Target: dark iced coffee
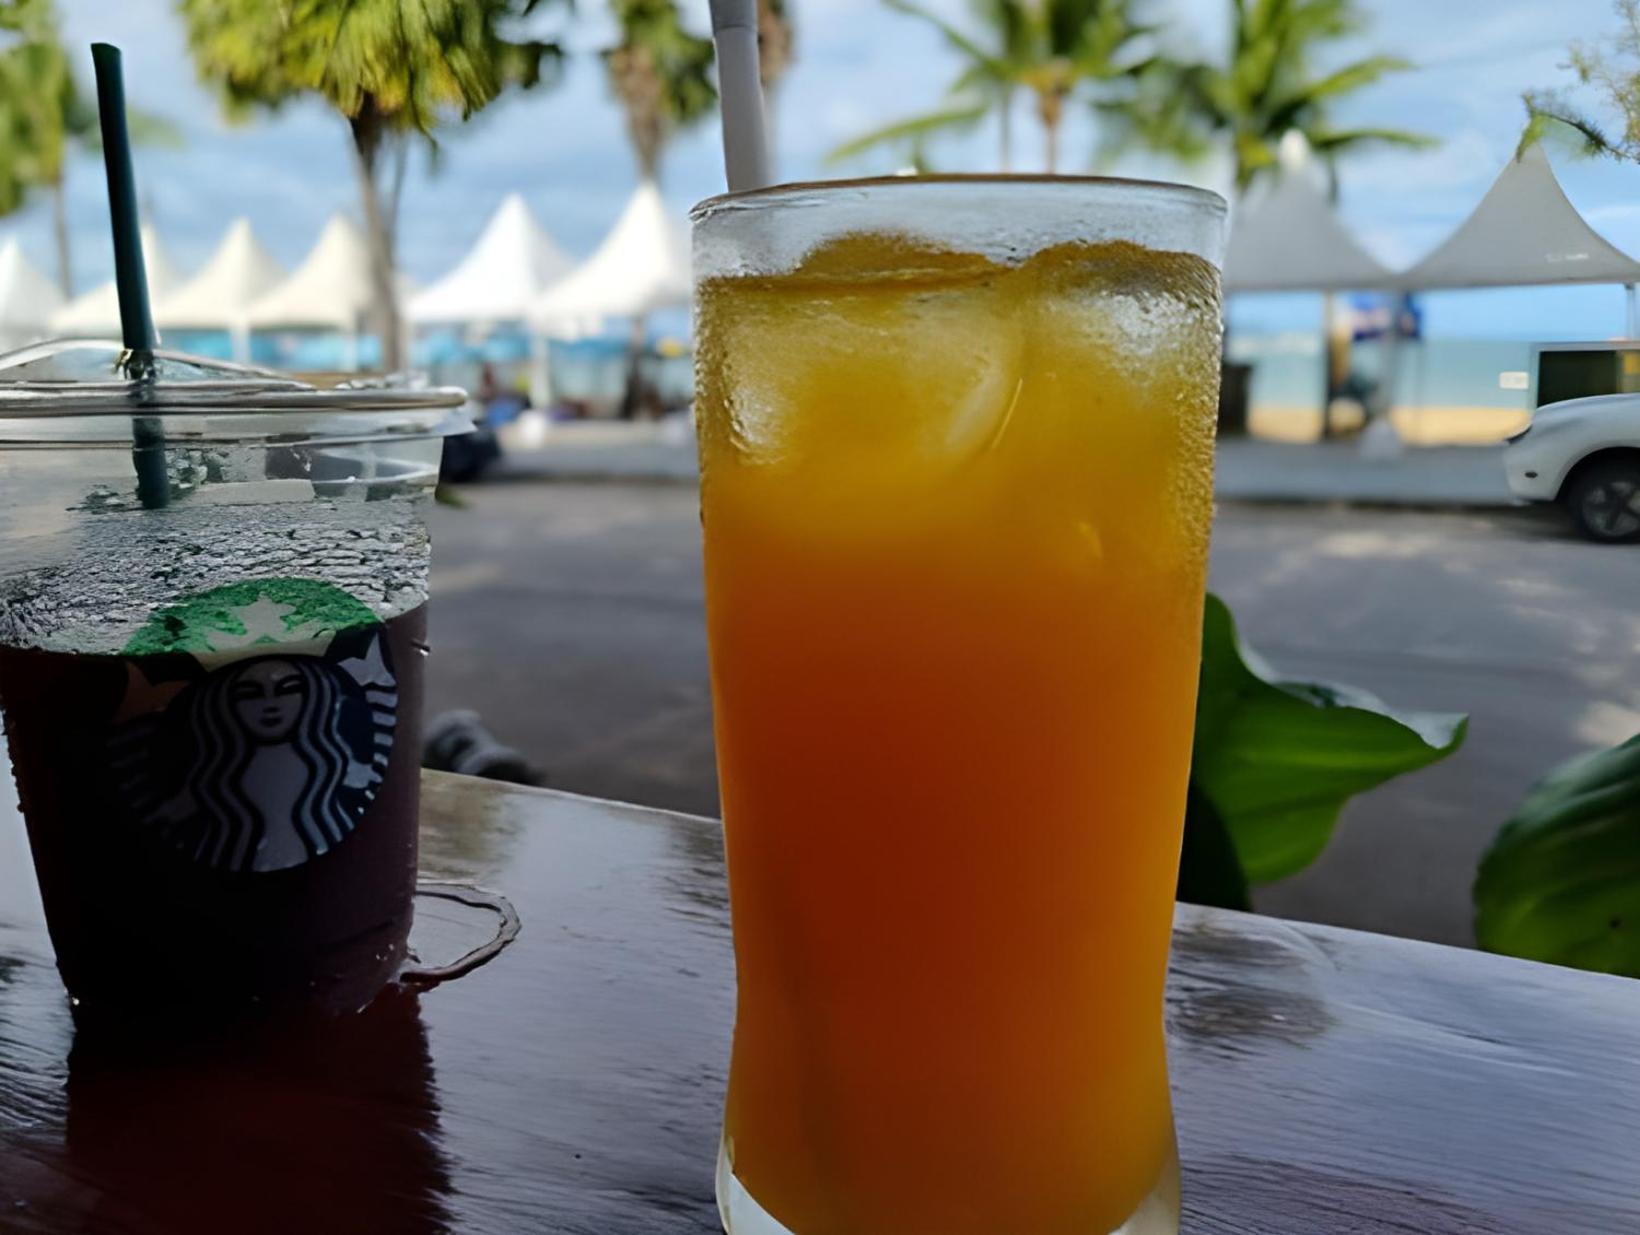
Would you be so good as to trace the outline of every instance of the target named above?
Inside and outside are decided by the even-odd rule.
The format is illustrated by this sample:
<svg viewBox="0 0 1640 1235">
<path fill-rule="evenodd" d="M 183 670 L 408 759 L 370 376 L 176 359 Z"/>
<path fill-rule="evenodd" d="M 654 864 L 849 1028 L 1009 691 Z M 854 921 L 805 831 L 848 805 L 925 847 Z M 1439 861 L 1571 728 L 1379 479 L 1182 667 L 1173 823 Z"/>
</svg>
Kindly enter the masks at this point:
<svg viewBox="0 0 1640 1235">
<path fill-rule="evenodd" d="M 415 886 L 422 676 L 426 647 L 427 540 L 421 514 L 437 477 L 438 444 L 455 392 L 320 391 L 233 371 L 161 384 L 143 405 L 144 418 L 164 423 L 170 498 L 159 508 L 136 500 L 127 416 L 83 414 L 119 393 L 63 382 L 54 393 L 78 402 L 55 420 L 38 416 L 39 381 L 7 389 L 16 358 L 0 358 L 0 708 L 58 966 L 81 1014 L 235 1014 L 282 1005 L 361 1008 L 403 964 Z M 82 347 L 24 360 L 24 370 L 83 357 Z M 76 449 L 51 449 L 53 435 L 73 439 Z M 7 413 L 27 401 L 29 418 Z"/>
</svg>

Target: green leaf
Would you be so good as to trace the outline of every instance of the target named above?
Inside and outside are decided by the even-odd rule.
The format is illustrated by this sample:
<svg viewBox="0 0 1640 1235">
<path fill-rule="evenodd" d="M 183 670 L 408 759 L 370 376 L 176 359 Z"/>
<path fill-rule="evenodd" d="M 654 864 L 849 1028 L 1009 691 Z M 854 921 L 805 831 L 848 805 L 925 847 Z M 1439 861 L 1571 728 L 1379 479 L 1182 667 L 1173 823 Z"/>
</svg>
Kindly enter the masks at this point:
<svg viewBox="0 0 1640 1235">
<path fill-rule="evenodd" d="M 1346 800 L 1393 777 L 1432 764 L 1457 749 L 1466 734 L 1467 718 L 1461 715 L 1398 713 L 1368 693 L 1345 687 L 1283 680 L 1238 640 L 1232 615 L 1220 599 L 1207 597 L 1192 783 L 1218 811 L 1250 883 L 1263 883 L 1295 873 L 1317 857 L 1329 839 Z"/>
<path fill-rule="evenodd" d="M 905 15 L 916 18 L 934 27 L 951 47 L 961 56 L 977 65 L 983 66 L 984 71 L 997 81 L 1008 81 L 1012 73 L 1007 62 L 989 53 L 962 31 L 942 17 L 912 0 L 884 0 L 886 6 Z M 1002 20 L 1002 11 L 998 11 L 998 19 Z"/>
<path fill-rule="evenodd" d="M 1379 128 L 1361 128 L 1345 130 L 1317 130 L 1310 133 L 1309 140 L 1312 150 L 1318 154 L 1337 154 L 1369 144 L 1393 145 L 1411 149 L 1429 149 L 1439 145 L 1439 141 L 1427 135 L 1403 130 Z"/>
<path fill-rule="evenodd" d="M 944 109 L 894 122 L 854 138 L 834 148 L 826 156 L 827 164 L 832 165 L 850 160 L 871 149 L 903 142 L 915 142 L 934 133 L 969 127 L 979 122 L 990 109 L 989 99 L 977 102 L 959 104 Z"/>
<path fill-rule="evenodd" d="M 1525 958 L 1640 978 L 1640 739 L 1639 735 L 1618 747 L 1573 759 L 1537 783 L 1482 859 L 1474 889 L 1476 941 L 1485 949 Z"/>
<path fill-rule="evenodd" d="M 1192 785 L 1189 793 L 1176 898 L 1194 904 L 1248 911 L 1252 907 L 1247 881 L 1228 831 L 1221 816 L 1204 794 Z"/>
<path fill-rule="evenodd" d="M 1304 86 L 1303 93 L 1309 100 L 1329 99 L 1348 94 L 1375 83 L 1386 75 L 1411 69 L 1411 62 L 1400 57 L 1388 55 L 1376 55 L 1361 60 L 1337 70 Z"/>
</svg>

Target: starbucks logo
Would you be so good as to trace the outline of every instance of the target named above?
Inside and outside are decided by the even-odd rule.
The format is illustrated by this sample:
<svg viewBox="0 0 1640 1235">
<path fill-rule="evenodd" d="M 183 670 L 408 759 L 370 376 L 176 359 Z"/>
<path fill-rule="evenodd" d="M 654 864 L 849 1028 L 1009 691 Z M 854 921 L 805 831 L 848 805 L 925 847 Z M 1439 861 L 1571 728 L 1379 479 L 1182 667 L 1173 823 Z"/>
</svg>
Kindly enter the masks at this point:
<svg viewBox="0 0 1640 1235">
<path fill-rule="evenodd" d="M 160 844 L 201 865 L 234 872 L 270 872 L 301 866 L 344 843 L 378 793 L 391 754 L 397 723 L 398 691 L 381 622 L 370 609 L 332 585 L 302 580 L 266 580 L 229 585 L 157 613 L 126 647 L 127 687 L 107 745 L 115 781 L 136 819 Z"/>
</svg>

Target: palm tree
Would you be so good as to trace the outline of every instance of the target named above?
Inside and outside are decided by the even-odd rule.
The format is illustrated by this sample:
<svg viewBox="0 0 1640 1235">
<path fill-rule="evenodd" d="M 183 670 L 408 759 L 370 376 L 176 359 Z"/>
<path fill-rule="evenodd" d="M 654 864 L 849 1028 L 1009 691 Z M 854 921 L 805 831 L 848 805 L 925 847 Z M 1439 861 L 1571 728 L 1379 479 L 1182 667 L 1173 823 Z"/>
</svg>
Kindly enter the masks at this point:
<svg viewBox="0 0 1640 1235">
<path fill-rule="evenodd" d="M 1411 67 L 1406 60 L 1386 55 L 1368 56 L 1324 73 L 1314 69 L 1319 51 L 1326 45 L 1362 32 L 1366 21 L 1353 0 L 1232 0 L 1231 52 L 1226 64 L 1155 65 L 1143 81 L 1136 99 L 1111 114 L 1117 144 L 1128 141 L 1190 157 L 1215 146 L 1228 147 L 1233 158 L 1236 189 L 1244 192 L 1257 178 L 1278 168 L 1278 147 L 1288 132 L 1299 131 L 1330 171 L 1336 190 L 1336 162 L 1342 155 L 1374 143 L 1421 148 L 1432 143 L 1425 135 L 1389 128 L 1339 128 L 1332 123 L 1331 109 L 1338 100 L 1388 75 Z"/>
<path fill-rule="evenodd" d="M 761 80 L 765 92 L 772 90 L 785 73 L 793 56 L 795 37 L 789 9 L 786 0 L 758 0 L 758 28 Z"/>
<path fill-rule="evenodd" d="M 712 114 L 718 96 L 711 75 L 714 53 L 712 41 L 685 28 L 675 0 L 613 0 L 612 7 L 619 27 L 619 41 L 602 53 L 610 85 L 620 104 L 642 181 L 658 181 L 665 148 L 675 132 Z M 633 318 L 629 339 L 626 381 L 619 414 L 627 419 L 635 416 L 642 392 L 642 363 L 647 344 L 647 318 L 640 314 Z"/>
<path fill-rule="evenodd" d="M 758 0 L 758 31 L 760 76 L 765 100 L 767 135 L 771 167 L 778 152 L 775 127 L 775 92 L 793 58 L 795 35 L 787 0 Z"/>
<path fill-rule="evenodd" d="M 1067 105 L 1079 94 L 1093 99 L 1125 95 L 1156 61 L 1148 46 L 1153 30 L 1135 19 L 1134 0 L 974 0 L 975 31 L 970 33 L 912 0 L 885 0 L 889 7 L 930 25 L 965 62 L 940 107 L 890 124 L 836 147 L 830 158 L 841 161 L 885 144 L 914 143 L 934 133 L 970 127 L 994 113 L 999 119 L 999 160 L 1002 170 L 1012 169 L 1012 107 L 1019 92 L 1030 98 L 1045 139 L 1047 170 L 1058 170 L 1060 132 Z"/>
<path fill-rule="evenodd" d="M 72 293 L 71 258 L 65 206 L 65 182 L 71 149 L 98 150 L 101 136 L 95 109 L 80 90 L 70 59 L 61 42 L 56 12 L 51 0 L 10 0 L 0 6 L 0 29 L 17 38 L 0 53 L 0 149 L 0 215 L 19 208 L 36 188 L 51 193 L 58 282 L 65 296 Z M 175 129 L 165 120 L 132 108 L 127 116 L 133 140 L 173 144 L 180 140 Z"/>
<path fill-rule="evenodd" d="M 276 109 L 296 97 L 316 93 L 346 120 L 371 254 L 376 326 L 382 340 L 384 364 L 391 370 L 402 364 L 402 345 L 395 291 L 395 226 L 407 138 L 418 133 L 431 142 L 438 125 L 453 116 L 464 120 L 511 87 L 530 88 L 554 79 L 564 54 L 557 42 L 507 36 L 502 30 L 537 7 L 538 0 L 351 0 L 343 5 L 306 0 L 176 0 L 200 77 L 218 90 L 229 117 L 241 118 L 255 108 Z"/>
<path fill-rule="evenodd" d="M 19 36 L 18 41 L 0 53 L 0 129 L 4 135 L 4 172 L 0 176 L 0 213 L 8 213 L 22 206 L 33 189 L 44 187 L 52 190 L 59 287 L 66 296 L 72 293 L 68 234 L 63 191 L 67 147 L 72 137 L 96 130 L 96 116 L 84 104 L 77 91 L 68 58 L 56 36 L 55 16 L 47 0 L 23 0 L 8 6 L 0 17 L 0 27 Z"/>
<path fill-rule="evenodd" d="M 1107 145 L 1115 149 L 1131 142 L 1191 159 L 1215 147 L 1227 147 L 1232 158 L 1236 191 L 1243 195 L 1255 181 L 1278 170 L 1280 142 L 1290 133 L 1300 133 L 1325 166 L 1333 199 L 1338 195 L 1338 159 L 1357 149 L 1378 144 L 1420 148 L 1433 143 L 1426 135 L 1388 128 L 1339 128 L 1330 115 L 1337 100 L 1411 65 L 1397 56 L 1371 55 L 1324 73 L 1315 69 L 1318 52 L 1326 45 L 1362 32 L 1366 21 L 1353 0 L 1232 0 L 1232 35 L 1228 61 L 1222 65 L 1156 63 L 1140 82 L 1137 94 L 1118 111 L 1108 112 Z M 1329 350 L 1322 404 L 1321 436 L 1330 434 L 1329 409 L 1337 371 L 1348 364 Z M 1333 348 L 1334 297 L 1328 292 L 1323 298 L 1323 338 Z"/>
<path fill-rule="evenodd" d="M 677 131 L 710 115 L 717 98 L 712 80 L 713 46 L 711 40 L 687 30 L 674 0 L 613 0 L 612 7 L 619 29 L 619 42 L 602 53 L 610 85 L 622 108 L 629 136 L 642 179 L 657 180 L 666 145 Z"/>
</svg>

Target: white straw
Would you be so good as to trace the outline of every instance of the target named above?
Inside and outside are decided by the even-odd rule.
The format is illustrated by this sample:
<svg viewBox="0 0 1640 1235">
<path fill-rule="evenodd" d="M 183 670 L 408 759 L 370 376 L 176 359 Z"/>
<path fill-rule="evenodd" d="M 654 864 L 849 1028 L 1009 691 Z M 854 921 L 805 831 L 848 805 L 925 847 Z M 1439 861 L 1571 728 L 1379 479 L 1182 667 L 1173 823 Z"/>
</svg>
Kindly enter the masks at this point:
<svg viewBox="0 0 1640 1235">
<path fill-rule="evenodd" d="M 718 73 L 725 163 L 729 190 L 738 192 L 767 186 L 771 179 L 765 133 L 764 108 L 760 77 L 757 31 L 757 0 L 710 0 Z"/>
</svg>

